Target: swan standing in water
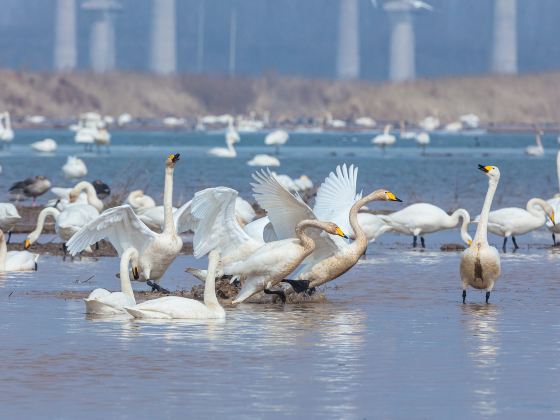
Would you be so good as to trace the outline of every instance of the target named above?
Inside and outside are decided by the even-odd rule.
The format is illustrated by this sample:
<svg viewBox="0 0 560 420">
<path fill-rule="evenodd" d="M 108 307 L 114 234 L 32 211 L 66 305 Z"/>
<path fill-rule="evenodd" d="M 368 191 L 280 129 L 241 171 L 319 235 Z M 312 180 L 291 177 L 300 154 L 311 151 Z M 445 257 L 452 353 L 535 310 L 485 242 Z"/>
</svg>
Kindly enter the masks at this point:
<svg viewBox="0 0 560 420">
<path fill-rule="evenodd" d="M 67 244 L 69 252 L 74 255 L 87 247 L 103 239 L 108 239 L 120 256 L 130 247 L 137 249 L 139 254 L 138 263 L 140 269 L 139 278 L 144 281 L 155 290 L 168 292 L 159 286 L 158 282 L 179 253 L 182 247 L 182 241 L 176 230 L 173 215 L 172 201 L 173 189 L 173 174 L 175 166 L 180 159 L 180 154 L 170 154 L 166 160 L 165 165 L 164 200 L 164 228 L 162 233 L 156 233 L 149 229 L 136 215 L 129 205 L 124 205 L 107 210 L 75 234 Z"/>
<path fill-rule="evenodd" d="M 7 251 L 7 247 L 5 239 L 4 232 L 0 229 L 0 272 L 27 271 L 36 271 L 39 254 L 33 253 L 26 251 Z"/>
<path fill-rule="evenodd" d="M 135 299 L 129 276 L 129 262 L 132 261 L 132 270 L 134 275 L 138 277 L 138 267 L 135 265 L 138 258 L 138 253 L 136 249 L 132 248 L 128 248 L 122 255 L 120 259 L 120 268 L 119 272 L 121 288 L 121 292 L 111 292 L 105 289 L 99 288 L 92 291 L 88 297 L 84 299 L 87 314 L 106 315 L 113 315 L 126 313 L 124 308 L 136 305 Z"/>
<path fill-rule="evenodd" d="M 278 155 L 280 151 L 280 146 L 284 145 L 289 139 L 289 134 L 284 130 L 276 130 L 266 135 L 265 140 L 265 145 L 271 145 L 275 146 L 275 154 Z"/>
<path fill-rule="evenodd" d="M 81 159 L 75 156 L 68 156 L 66 163 L 63 165 L 62 170 L 66 178 L 79 178 L 83 177 L 87 175 L 87 168 L 85 162 Z"/>
<path fill-rule="evenodd" d="M 7 243 L 9 243 L 11 238 L 12 230 L 15 226 L 21 219 L 17 209 L 13 204 L 9 203 L 0 203 L 0 229 L 5 232 L 8 232 L 8 236 Z"/>
<path fill-rule="evenodd" d="M 468 225 L 471 219 L 469 213 L 464 209 L 458 209 L 449 216 L 445 211 L 438 207 L 428 203 L 416 203 L 389 215 L 383 215 L 377 216 L 390 227 L 392 231 L 413 236 L 413 247 L 417 246 L 417 237 L 420 236 L 421 244 L 422 248 L 425 248 L 425 241 L 423 235 L 449 229 L 456 227 L 460 219 L 462 219 L 461 230 L 461 238 L 467 245 L 471 245 L 472 239 L 467 230 Z"/>
<path fill-rule="evenodd" d="M 490 210 L 492 202 L 500 177 L 500 172 L 498 168 L 493 166 L 485 166 L 479 165 L 479 169 L 487 174 L 489 180 L 489 184 L 486 196 L 473 242 L 461 255 L 460 268 L 460 274 L 462 282 L 462 299 L 464 305 L 466 297 L 466 291 L 468 286 L 486 291 L 486 302 L 487 304 L 495 282 L 500 275 L 501 270 L 500 263 L 500 257 L 496 248 L 489 245 L 487 237 L 487 230 Z"/>
<path fill-rule="evenodd" d="M 228 129 L 226 130 L 225 137 L 227 148 L 218 147 L 212 148 L 208 151 L 208 154 L 216 157 L 231 158 L 235 158 L 237 155 L 236 151 L 233 145 L 236 143 L 240 142 L 240 137 L 233 125 L 233 118 L 228 119 Z"/>
<path fill-rule="evenodd" d="M 392 126 L 390 125 L 386 125 L 382 134 L 377 135 L 371 140 L 372 144 L 373 144 L 382 148 L 383 154 L 385 151 L 385 147 L 393 145 L 396 141 L 396 137 L 390 133 Z"/>
<path fill-rule="evenodd" d="M 207 273 L 204 290 L 204 301 L 203 303 L 193 299 L 173 296 L 169 296 L 146 301 L 136 305 L 130 305 L 124 308 L 129 314 L 136 318 L 151 319 L 225 319 L 226 315 L 225 311 L 216 297 L 215 286 L 216 269 L 220 262 L 220 255 L 218 251 L 211 251 L 209 255 Z"/>
<path fill-rule="evenodd" d="M 555 221 L 554 209 L 546 202 L 539 198 L 533 198 L 528 201 L 525 209 L 513 207 L 500 209 L 490 212 L 488 216 L 488 225 L 487 230 L 496 235 L 504 237 L 502 249 L 506 252 L 507 239 L 511 236 L 514 246 L 514 251 L 520 247 L 517 244 L 515 236 L 522 235 L 537 229 L 546 224 L 548 215 L 553 225 Z M 481 214 L 474 220 L 479 221 Z"/>
<path fill-rule="evenodd" d="M 425 155 L 426 149 L 426 148 L 430 143 L 430 137 L 428 133 L 426 132 L 420 132 L 415 136 L 415 140 L 416 144 L 422 148 L 422 155 Z"/>
<path fill-rule="evenodd" d="M 536 131 L 536 135 L 535 138 L 536 144 L 534 145 L 527 146 L 525 150 L 525 153 L 530 156 L 535 156 L 539 157 L 544 155 L 544 148 L 541 141 L 541 136 L 543 135 L 543 131 L 539 129 Z"/>
</svg>

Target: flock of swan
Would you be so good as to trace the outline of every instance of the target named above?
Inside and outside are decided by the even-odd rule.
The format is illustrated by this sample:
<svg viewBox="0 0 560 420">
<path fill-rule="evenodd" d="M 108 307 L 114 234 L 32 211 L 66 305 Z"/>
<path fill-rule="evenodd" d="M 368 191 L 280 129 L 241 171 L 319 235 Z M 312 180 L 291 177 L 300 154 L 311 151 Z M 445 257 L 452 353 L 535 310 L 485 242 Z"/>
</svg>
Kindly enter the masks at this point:
<svg viewBox="0 0 560 420">
<path fill-rule="evenodd" d="M 170 154 L 165 161 L 163 204 L 159 205 L 141 190 L 131 191 L 125 204 L 107 209 L 102 200 L 110 191 L 108 186 L 100 181 L 81 181 L 71 188 L 52 188 L 46 177 L 38 176 L 15 183 L 9 191 L 35 198 L 50 189 L 58 197 L 39 213 L 35 229 L 24 240 L 25 251 L 6 251 L 11 231 L 20 219 L 17 209 L 10 203 L 0 203 L 0 271 L 36 270 L 39 255 L 28 251 L 42 234 L 47 217 L 54 218 L 56 233 L 63 243 L 63 249 L 72 256 L 89 251 L 102 240 L 108 240 L 119 254 L 120 292 L 96 289 L 85 299 L 86 312 L 101 315 L 128 314 L 135 318 L 180 319 L 189 318 L 225 318 L 225 312 L 216 296 L 216 280 L 224 278 L 239 286 L 238 293 L 230 302 L 234 305 L 257 298 L 261 293 L 277 295 L 284 303 L 290 294 L 312 295 L 317 288 L 339 277 L 354 267 L 371 243 L 387 232 L 411 235 L 413 247 L 425 247 L 425 235 L 460 226 L 460 236 L 466 247 L 460 258 L 460 276 L 462 283 L 462 299 L 465 304 L 468 287 L 486 291 L 486 304 L 501 270 L 499 251 L 488 243 L 488 231 L 504 238 L 502 248 L 505 253 L 508 237 L 512 239 L 514 249 L 518 248 L 516 237 L 546 225 L 552 233 L 554 245 L 560 229 L 555 223 L 555 214 L 560 204 L 560 194 L 548 200 L 532 197 L 524 208 L 503 208 L 491 211 L 492 202 L 501 175 L 498 167 L 479 165 L 479 170 L 488 177 L 488 188 L 480 215 L 472 219 L 466 209 L 458 209 L 451 214 L 430 203 L 416 203 L 386 215 L 372 214 L 367 206 L 376 201 L 401 202 L 390 190 L 378 189 L 366 195 L 357 191 L 358 167 L 339 164 L 324 180 L 317 191 L 314 207 L 310 207 L 297 192 L 313 187 L 306 175 L 294 180 L 266 169 L 254 173 L 252 187 L 255 200 L 267 214 L 257 219 L 252 206 L 240 197 L 236 190 L 223 186 L 208 188 L 194 194 L 193 198 L 179 207 L 173 207 L 174 170 L 180 159 L 180 154 Z M 204 302 L 169 295 L 137 304 L 130 280 L 145 282 L 154 290 L 169 294 L 160 284 L 167 270 L 182 250 L 184 232 L 192 232 L 194 258 L 209 257 L 207 270 L 189 267 L 187 271 L 204 283 Z M 70 156 L 63 171 L 71 178 L 84 176 L 88 171 L 80 159 Z M 226 135 L 226 142 L 240 141 L 237 134 L 231 126 Z M 282 145 L 288 140 L 286 136 L 276 134 L 276 140 L 269 140 L 267 144 Z M 476 233 L 472 238 L 467 229 L 471 223 L 476 224 Z M 560 184 L 560 151 L 556 161 Z M 221 154 L 213 149 L 208 153 Z"/>
</svg>

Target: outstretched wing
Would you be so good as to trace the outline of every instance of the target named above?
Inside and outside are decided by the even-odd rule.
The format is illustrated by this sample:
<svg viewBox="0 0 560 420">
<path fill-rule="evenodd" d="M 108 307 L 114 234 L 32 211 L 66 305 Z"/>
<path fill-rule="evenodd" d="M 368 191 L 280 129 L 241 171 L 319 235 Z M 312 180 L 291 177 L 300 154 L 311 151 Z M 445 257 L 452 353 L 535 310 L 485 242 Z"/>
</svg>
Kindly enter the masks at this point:
<svg viewBox="0 0 560 420">
<path fill-rule="evenodd" d="M 191 209 L 192 199 L 179 208 L 173 212 L 173 216 L 174 224 L 176 231 L 179 234 L 191 230 L 193 225 L 195 221 L 192 216 Z"/>
<path fill-rule="evenodd" d="M 262 245 L 251 238 L 245 233 L 237 221 L 235 213 L 235 205 L 238 192 L 225 186 L 205 189 L 196 193 L 189 206 L 189 222 L 185 226 L 194 231 L 193 246 L 194 250 L 193 254 L 197 259 L 215 249 L 221 253 L 223 258 L 237 254 L 247 247 L 258 247 Z"/>
<path fill-rule="evenodd" d="M 129 205 L 122 205 L 105 211 L 98 217 L 79 230 L 67 243 L 68 250 L 72 256 L 83 250 L 87 247 L 103 239 L 108 239 L 116 250 L 119 256 L 129 247 L 135 247 L 141 255 L 147 246 L 157 237 L 157 234 L 149 229 L 136 215 Z"/>
<path fill-rule="evenodd" d="M 332 171 L 321 185 L 317 192 L 316 201 L 313 211 L 316 217 L 320 220 L 330 221 L 336 223 L 343 231 L 349 235 L 354 234 L 349 222 L 349 212 L 353 205 L 361 198 L 361 194 L 356 194 L 356 188 L 358 172 L 358 168 L 352 165 L 348 168 L 345 164 L 336 167 L 336 173 Z"/>
</svg>

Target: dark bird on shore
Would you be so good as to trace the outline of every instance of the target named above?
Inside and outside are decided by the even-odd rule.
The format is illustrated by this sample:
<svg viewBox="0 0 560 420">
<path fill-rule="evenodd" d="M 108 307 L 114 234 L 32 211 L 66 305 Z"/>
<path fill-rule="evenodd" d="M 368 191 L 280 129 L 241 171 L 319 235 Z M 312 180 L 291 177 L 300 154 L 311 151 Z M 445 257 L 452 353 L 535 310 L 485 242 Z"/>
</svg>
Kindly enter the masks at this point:
<svg viewBox="0 0 560 420">
<path fill-rule="evenodd" d="M 22 195 L 26 197 L 32 197 L 34 206 L 36 203 L 36 198 L 49 190 L 51 186 L 51 182 L 44 176 L 38 175 L 40 176 L 31 177 L 24 180 L 16 182 L 10 187 L 9 192 L 16 196 L 16 200 L 20 198 Z"/>
<path fill-rule="evenodd" d="M 107 197 L 111 194 L 111 190 L 109 186 L 107 184 L 100 180 L 96 180 L 92 182 L 98 198 L 102 200 Z"/>
</svg>

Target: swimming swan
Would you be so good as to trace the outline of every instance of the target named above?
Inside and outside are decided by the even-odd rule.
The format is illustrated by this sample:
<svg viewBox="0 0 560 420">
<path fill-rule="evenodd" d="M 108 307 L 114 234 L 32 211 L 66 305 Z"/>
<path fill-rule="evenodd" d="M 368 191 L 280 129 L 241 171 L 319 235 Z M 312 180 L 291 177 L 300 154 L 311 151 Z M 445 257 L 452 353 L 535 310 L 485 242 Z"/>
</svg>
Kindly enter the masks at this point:
<svg viewBox="0 0 560 420">
<path fill-rule="evenodd" d="M 501 270 L 500 263 L 500 257 L 496 248 L 489 245 L 487 238 L 487 230 L 490 210 L 493 198 L 499 182 L 500 172 L 498 168 L 493 166 L 485 166 L 479 165 L 479 169 L 486 173 L 489 179 L 489 184 L 486 196 L 473 242 L 461 255 L 460 268 L 460 274 L 462 282 L 462 299 L 465 304 L 466 292 L 468 286 L 478 289 L 486 290 L 486 302 L 487 304 L 495 282 L 500 275 Z"/>
<path fill-rule="evenodd" d="M 544 148 L 541 141 L 541 137 L 543 133 L 542 130 L 537 130 L 535 140 L 536 144 L 534 145 L 527 146 L 525 150 L 525 153 L 530 156 L 535 156 L 539 157 L 544 155 Z"/>
<path fill-rule="evenodd" d="M 39 254 L 33 253 L 26 251 L 7 251 L 7 247 L 5 239 L 4 232 L 0 229 L 0 272 L 27 271 L 36 271 Z"/>
<path fill-rule="evenodd" d="M 216 269 L 219 263 L 219 251 L 211 251 L 209 255 L 207 274 L 204 290 L 204 303 L 197 300 L 174 296 L 169 296 L 146 301 L 136 305 L 132 305 L 125 307 L 126 311 L 135 318 L 152 319 L 225 319 L 226 315 L 225 311 L 216 297 L 215 286 Z"/>
<path fill-rule="evenodd" d="M 166 291 L 159 286 L 158 282 L 179 253 L 182 247 L 182 240 L 176 231 L 173 216 L 172 202 L 173 186 L 173 172 L 180 155 L 171 153 L 166 160 L 165 165 L 164 204 L 164 228 L 162 233 L 156 233 L 148 228 L 138 217 L 129 205 L 124 205 L 106 210 L 97 218 L 85 226 L 71 238 L 67 245 L 70 253 L 74 255 L 88 246 L 106 238 L 109 240 L 120 256 L 129 246 L 137 249 L 139 256 L 140 279 L 148 284 L 153 290 Z"/>
<path fill-rule="evenodd" d="M 231 158 L 235 158 L 237 155 L 236 151 L 233 145 L 236 143 L 240 142 L 240 137 L 233 125 L 233 118 L 228 119 L 228 128 L 225 134 L 226 148 L 220 147 L 211 148 L 208 152 L 208 154 L 216 157 Z"/>
<path fill-rule="evenodd" d="M 120 274 L 121 292 L 111 292 L 102 288 L 98 288 L 92 291 L 88 297 L 84 299 L 87 314 L 106 315 L 114 315 L 127 312 L 123 308 L 136 305 L 135 299 L 129 276 L 129 263 L 131 260 L 133 264 L 132 271 L 137 277 L 138 271 L 136 264 L 138 257 L 138 251 L 133 248 L 128 248 L 122 255 L 120 259 Z"/>
<path fill-rule="evenodd" d="M 449 229 L 456 227 L 460 219 L 462 219 L 461 230 L 460 228 L 461 238 L 467 245 L 471 245 L 472 239 L 467 230 L 467 228 L 471 220 L 469 213 L 464 209 L 458 209 L 450 215 L 440 208 L 434 205 L 427 203 L 416 203 L 389 215 L 383 215 L 377 216 L 382 220 L 390 227 L 392 231 L 413 236 L 413 247 L 417 246 L 417 237 L 420 236 L 421 242 L 421 246 L 425 249 L 425 243 L 423 235 Z"/>
</svg>

